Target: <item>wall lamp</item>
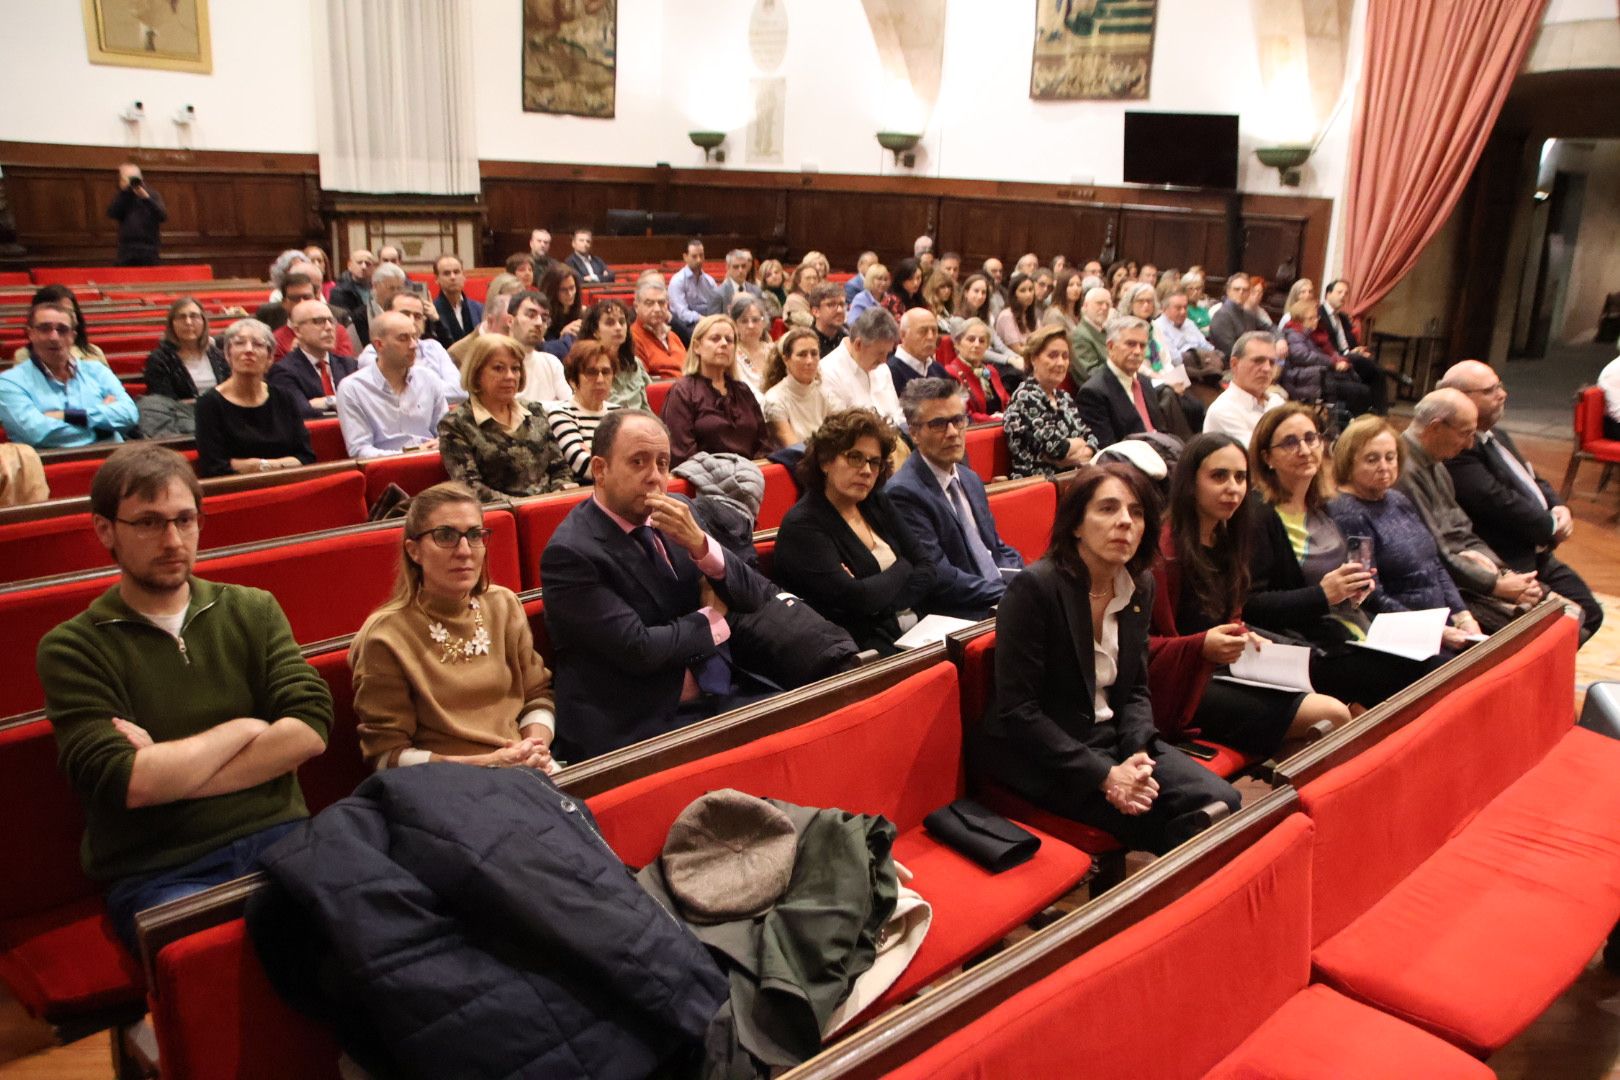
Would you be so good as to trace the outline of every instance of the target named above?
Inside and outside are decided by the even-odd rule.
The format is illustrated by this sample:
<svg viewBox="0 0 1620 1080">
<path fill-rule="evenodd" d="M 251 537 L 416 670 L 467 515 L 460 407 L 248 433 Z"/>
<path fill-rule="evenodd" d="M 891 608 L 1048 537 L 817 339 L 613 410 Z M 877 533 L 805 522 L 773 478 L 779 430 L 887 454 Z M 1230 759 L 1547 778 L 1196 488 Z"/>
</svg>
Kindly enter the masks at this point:
<svg viewBox="0 0 1620 1080">
<path fill-rule="evenodd" d="M 1313 147 L 1306 145 L 1281 145 L 1256 148 L 1255 154 L 1264 165 L 1278 169 L 1280 182 L 1283 186 L 1294 187 L 1300 186 L 1302 176 L 1301 169 L 1311 155 Z"/>
<path fill-rule="evenodd" d="M 725 151 L 720 148 L 727 137 L 723 131 L 689 131 L 688 136 L 691 142 L 704 151 L 706 164 L 712 159 L 722 165 L 725 161 Z"/>
<path fill-rule="evenodd" d="M 915 163 L 915 149 L 922 139 L 920 134 L 881 131 L 875 134 L 880 146 L 892 153 L 897 166 L 912 167 Z"/>
</svg>

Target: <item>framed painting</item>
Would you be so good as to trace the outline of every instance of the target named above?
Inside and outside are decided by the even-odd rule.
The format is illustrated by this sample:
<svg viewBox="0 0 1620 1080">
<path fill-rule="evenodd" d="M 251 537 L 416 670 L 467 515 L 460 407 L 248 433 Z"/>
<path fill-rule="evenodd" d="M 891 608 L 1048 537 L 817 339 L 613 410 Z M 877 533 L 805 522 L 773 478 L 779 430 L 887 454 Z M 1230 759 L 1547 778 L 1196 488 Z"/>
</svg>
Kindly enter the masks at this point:
<svg viewBox="0 0 1620 1080">
<path fill-rule="evenodd" d="M 1037 20 L 1030 89 L 1030 98 L 1048 100 L 1145 100 L 1149 93 L 1157 0 L 1037 0 Z"/>
<path fill-rule="evenodd" d="M 523 0 L 522 71 L 522 106 L 524 111 L 606 118 L 615 116 L 617 21 L 617 0 Z"/>
<path fill-rule="evenodd" d="M 82 0 L 89 60 L 97 64 L 151 68 L 207 74 L 212 72 L 211 48 L 207 0 Z"/>
</svg>

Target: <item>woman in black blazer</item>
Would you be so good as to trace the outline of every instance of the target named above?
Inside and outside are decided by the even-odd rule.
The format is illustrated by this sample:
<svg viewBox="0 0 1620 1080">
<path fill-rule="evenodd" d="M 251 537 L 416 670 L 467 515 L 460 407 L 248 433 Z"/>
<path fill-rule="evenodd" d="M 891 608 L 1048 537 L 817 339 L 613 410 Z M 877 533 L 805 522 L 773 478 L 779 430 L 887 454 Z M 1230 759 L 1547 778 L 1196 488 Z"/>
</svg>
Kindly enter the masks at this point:
<svg viewBox="0 0 1620 1080">
<path fill-rule="evenodd" d="M 776 540 L 774 563 L 777 580 L 828 619 L 844 628 L 861 648 L 896 653 L 895 641 L 929 611 L 929 603 L 937 587 L 937 573 L 878 487 L 888 475 L 897 440 L 893 428 L 870 409 L 851 409 L 829 415 L 807 444 L 798 470 L 803 495 L 783 518 Z"/>
<path fill-rule="evenodd" d="M 1157 502 L 1141 475 L 1125 464 L 1084 467 L 1059 506 L 1046 555 L 1012 580 L 997 612 L 996 702 L 975 737 L 972 758 L 975 768 L 1044 809 L 1108 832 L 1128 847 L 1162 853 L 1206 827 L 1220 812 L 1215 802 L 1236 811 L 1241 800 L 1230 784 L 1157 738 L 1148 691 L 1148 631 L 1154 587 L 1149 569 L 1158 528 Z"/>
</svg>

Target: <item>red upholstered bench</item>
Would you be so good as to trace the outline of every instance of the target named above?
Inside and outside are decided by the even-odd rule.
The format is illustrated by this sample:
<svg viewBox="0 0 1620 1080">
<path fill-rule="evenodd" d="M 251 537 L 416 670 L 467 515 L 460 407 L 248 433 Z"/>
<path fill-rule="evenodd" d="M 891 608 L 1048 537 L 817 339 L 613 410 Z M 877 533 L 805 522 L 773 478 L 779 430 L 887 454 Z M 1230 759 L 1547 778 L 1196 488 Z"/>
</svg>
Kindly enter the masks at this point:
<svg viewBox="0 0 1620 1080">
<path fill-rule="evenodd" d="M 647 386 L 647 393 L 650 411 L 657 415 L 661 416 L 664 403 L 670 390 L 674 384 L 674 379 L 655 379 Z"/>
<path fill-rule="evenodd" d="M 987 498 L 1000 537 L 1020 553 L 1027 563 L 1039 560 L 1048 546 L 1057 504 L 1057 490 L 1054 484 L 1044 479 L 1030 479 L 987 491 Z"/>
<path fill-rule="evenodd" d="M 417 452 L 363 461 L 361 467 L 367 479 L 366 496 L 368 506 L 375 503 L 392 482 L 412 496 L 448 478 L 442 459 L 436 452 Z"/>
<path fill-rule="evenodd" d="M 1401 1075 L 1436 1080 L 1485 1080 L 1493 1075 L 1487 1067 L 1431 1035 L 1320 986 L 1309 986 L 1312 823 L 1294 813 L 1186 895 L 1063 965 L 1055 973 L 1014 994 L 888 1075 L 894 1080 L 941 1080 L 959 1077 L 1151 1077 L 1161 1079 L 1290 1077 L 1294 1080 L 1378 1080 Z"/>
<path fill-rule="evenodd" d="M 357 470 L 292 483 L 213 495 L 205 499 L 206 520 L 198 543 L 205 551 L 299 533 L 323 531 L 366 522 L 365 477 Z M 89 570 L 108 565 L 113 561 L 94 533 L 89 512 L 0 525 L 0 583 Z"/>
<path fill-rule="evenodd" d="M 1576 623 L 1564 618 L 1520 652 L 1468 682 L 1401 730 L 1303 786 L 1300 799 L 1319 829 L 1313 876 L 1314 965 L 1321 981 L 1397 1017 L 1409 1020 L 1482 1057 L 1507 1043 L 1574 981 L 1620 918 L 1620 743 L 1572 725 Z"/>
<path fill-rule="evenodd" d="M 77 1024 L 79 1034 L 137 1017 L 144 1010 L 140 969 L 115 937 L 97 887 L 82 873 L 79 855 L 84 819 L 80 804 L 57 765 L 55 740 L 49 722 L 35 719 L 0 726 L 0 812 L 11 825 L 6 858 L 7 887 L 0 890 L 0 979 L 31 1015 L 65 1028 Z"/>
<path fill-rule="evenodd" d="M 315 454 L 315 460 L 320 463 L 345 460 L 349 457 L 341 430 L 340 421 L 335 417 L 319 417 L 306 421 L 306 427 L 310 436 L 312 448 Z"/>
<path fill-rule="evenodd" d="M 902 1000 L 991 945 L 1078 884 L 1091 866 L 1087 855 L 1046 834 L 1034 860 L 995 876 L 932 839 L 921 825 L 925 815 L 962 795 L 962 753 L 957 678 L 954 666 L 941 663 L 864 701 L 838 710 L 822 718 L 721 753 L 616 787 L 589 800 L 607 841 L 627 864 L 642 867 L 659 856 L 670 824 L 685 806 L 705 792 L 727 787 L 803 805 L 885 815 L 898 828 L 894 857 L 916 874 L 911 886 L 933 905 L 933 923 L 924 943 L 900 979 L 867 1011 L 870 1016 Z"/>
<path fill-rule="evenodd" d="M 774 530 L 779 527 L 782 519 L 798 499 L 799 491 L 795 479 L 783 465 L 773 462 L 760 463 L 765 483 L 764 495 L 755 526 L 756 531 Z"/>
<path fill-rule="evenodd" d="M 207 264 L 164 264 L 150 267 L 56 267 L 36 268 L 31 272 L 35 285 L 65 284 L 70 286 L 91 283 L 102 285 L 117 283 L 193 282 L 214 280 L 213 266 Z"/>
<path fill-rule="evenodd" d="M 195 572 L 205 579 L 266 589 L 277 597 L 299 642 L 310 643 L 352 634 L 391 590 L 399 559 L 400 526 L 344 530 L 284 544 L 255 545 L 245 550 L 230 549 L 200 557 Z M 83 611 L 91 601 L 116 580 L 114 573 L 66 580 L 48 579 L 36 586 L 0 592 L 0 650 L 12 657 L 32 657 L 42 636 L 59 623 Z M 515 590 L 520 588 L 516 523 L 508 511 L 490 511 L 484 521 L 494 532 L 487 545 L 490 579 Z M 32 663 L 18 663 L 9 678 L 0 681 L 0 717 L 41 708 L 44 699 Z"/>
<path fill-rule="evenodd" d="M 105 455 L 99 457 L 83 458 L 59 462 L 48 462 L 44 467 L 45 476 L 53 499 L 86 496 L 89 492 L 93 477 L 105 460 Z M 193 446 L 179 452 L 194 463 L 198 454 Z"/>
<path fill-rule="evenodd" d="M 1002 424 L 998 421 L 968 428 L 965 438 L 966 463 L 987 484 L 999 477 L 1010 476 L 1010 459 Z"/>
</svg>

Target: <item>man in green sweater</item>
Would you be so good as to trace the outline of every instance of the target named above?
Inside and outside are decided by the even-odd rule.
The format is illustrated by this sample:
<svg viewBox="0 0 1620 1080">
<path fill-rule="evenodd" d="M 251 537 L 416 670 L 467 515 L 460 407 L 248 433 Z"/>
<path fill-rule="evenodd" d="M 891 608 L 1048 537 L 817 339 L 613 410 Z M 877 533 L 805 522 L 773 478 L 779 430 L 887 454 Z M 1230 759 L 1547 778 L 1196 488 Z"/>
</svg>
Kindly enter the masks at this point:
<svg viewBox="0 0 1620 1080">
<path fill-rule="evenodd" d="M 83 613 L 55 628 L 40 642 L 37 663 L 62 767 L 85 805 L 87 824 L 81 854 L 86 873 L 106 886 L 109 913 L 122 940 L 135 949 L 134 918 L 139 911 L 250 873 L 260 852 L 307 814 L 295 770 L 324 750 L 333 707 L 326 684 L 301 655 L 284 614 L 269 592 L 204 581 L 191 576 L 202 520 L 200 487 L 187 461 L 169 449 L 135 442 L 114 452 L 94 477 L 90 496 L 94 529 L 120 568 L 120 579 Z"/>
</svg>

